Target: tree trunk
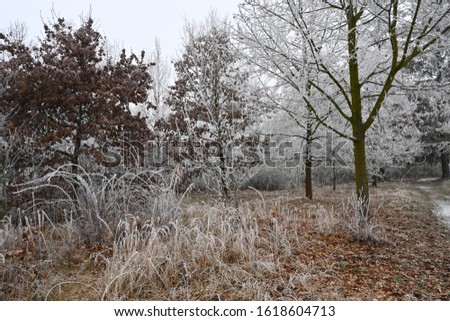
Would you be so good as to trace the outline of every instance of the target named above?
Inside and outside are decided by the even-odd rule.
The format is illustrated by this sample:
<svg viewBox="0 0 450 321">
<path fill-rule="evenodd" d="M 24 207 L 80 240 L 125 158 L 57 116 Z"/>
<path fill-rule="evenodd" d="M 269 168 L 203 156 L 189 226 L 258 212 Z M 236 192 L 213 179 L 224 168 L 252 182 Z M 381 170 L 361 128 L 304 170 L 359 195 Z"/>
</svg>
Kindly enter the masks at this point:
<svg viewBox="0 0 450 321">
<path fill-rule="evenodd" d="M 358 206 L 358 215 L 361 217 L 366 218 L 368 222 L 371 219 L 369 211 L 369 188 L 366 161 L 365 140 L 363 135 L 362 138 L 356 139 L 354 142 L 354 150 L 355 172 L 355 176 L 356 190 Z"/>
<path fill-rule="evenodd" d="M 238 188 L 237 179 L 235 173 L 232 173 L 232 186 L 234 194 L 234 206 L 237 210 L 239 207 L 240 200 L 239 196 L 239 192 Z"/>
<path fill-rule="evenodd" d="M 306 196 L 308 199 L 312 199 L 313 198 L 312 183 L 312 169 L 311 164 L 312 166 L 310 159 L 308 159 L 306 160 L 305 169 L 305 188 Z"/>
<path fill-rule="evenodd" d="M 219 155 L 220 163 L 219 168 L 220 174 L 219 172 L 220 178 L 220 185 L 219 189 L 222 196 L 225 196 L 225 199 L 228 203 L 229 199 L 229 189 L 228 187 L 230 182 L 230 178 L 227 173 L 225 154 L 224 148 L 223 148 L 222 144 L 219 144 Z"/>
<path fill-rule="evenodd" d="M 442 178 L 444 179 L 448 179 L 450 178 L 449 165 L 449 153 L 445 152 L 442 152 L 441 157 L 442 174 Z"/>
<path fill-rule="evenodd" d="M 7 175 L 6 166 L 6 153 L 4 149 L 0 151 L 1 174 L 2 180 L 2 193 L 1 197 L 3 198 L 2 203 L 3 201 L 3 213 L 0 214 L 0 221 L 8 212 L 8 205 L 7 200 L 8 202 L 7 195 L 7 180 L 6 173 Z"/>
<path fill-rule="evenodd" d="M 312 148 L 311 149 L 312 144 L 312 127 L 311 120 L 308 120 L 306 138 L 305 160 L 305 188 L 306 196 L 309 200 L 313 198 L 312 182 L 312 156 L 311 154 Z"/>
<path fill-rule="evenodd" d="M 75 135 L 74 144 L 74 150 L 73 157 L 71 161 L 72 163 L 72 172 L 73 174 L 77 174 L 79 169 L 78 167 L 79 163 L 79 157 L 81 153 L 81 142 L 82 120 L 83 112 L 81 104 L 78 108 L 77 121 L 76 119 L 77 125 L 77 127 Z"/>
<path fill-rule="evenodd" d="M 332 168 L 332 181 L 333 191 L 336 191 L 336 166 L 334 156 L 334 151 L 333 151 Z"/>
<path fill-rule="evenodd" d="M 377 187 L 377 184 L 378 180 L 377 175 L 372 175 L 372 187 Z"/>
</svg>

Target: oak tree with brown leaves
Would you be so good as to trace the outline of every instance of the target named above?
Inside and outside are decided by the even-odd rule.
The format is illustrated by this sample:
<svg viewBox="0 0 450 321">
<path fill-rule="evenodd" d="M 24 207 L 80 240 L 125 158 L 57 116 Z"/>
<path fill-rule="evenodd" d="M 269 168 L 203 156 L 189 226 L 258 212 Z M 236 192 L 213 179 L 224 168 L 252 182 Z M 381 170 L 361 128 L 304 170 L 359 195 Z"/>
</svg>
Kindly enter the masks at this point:
<svg viewBox="0 0 450 321">
<path fill-rule="evenodd" d="M 82 155 L 93 157 L 97 162 L 104 159 L 102 148 L 105 143 L 113 145 L 124 139 L 147 140 L 150 134 L 145 121 L 140 115 L 133 116 L 129 109 L 132 104 L 146 104 L 151 81 L 148 65 L 144 63 L 144 51 L 139 58 L 134 54 L 128 55 L 124 49 L 116 60 L 107 54 L 105 38 L 94 27 L 94 20 L 90 17 L 83 21 L 79 28 L 71 27 L 63 18 L 59 18 L 50 25 L 44 25 L 44 37 L 33 47 L 28 47 L 22 42 L 15 41 L 7 35 L 2 35 L 0 41 L 0 50 L 3 54 L 2 73 L 14 74 L 14 79 L 7 84 L 1 97 L 1 111 L 5 116 L 5 136 L 14 135 L 19 137 L 18 146 L 25 144 L 32 147 L 35 158 L 43 159 L 45 165 L 72 164 L 75 172 Z M 36 159 L 27 159 L 22 166 L 30 166 Z"/>
</svg>

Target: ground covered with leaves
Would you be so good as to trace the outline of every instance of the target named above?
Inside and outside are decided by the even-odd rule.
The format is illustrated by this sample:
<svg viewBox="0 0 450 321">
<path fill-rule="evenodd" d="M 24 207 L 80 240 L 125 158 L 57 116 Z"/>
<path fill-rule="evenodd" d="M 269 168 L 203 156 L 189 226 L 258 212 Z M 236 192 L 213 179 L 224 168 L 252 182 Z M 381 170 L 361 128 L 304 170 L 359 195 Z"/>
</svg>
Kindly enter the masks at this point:
<svg viewBox="0 0 450 321">
<path fill-rule="evenodd" d="M 73 236 L 69 245 L 66 238 L 67 226 L 29 226 L 18 230 L 6 223 L 3 229 L 0 250 L 0 300 L 7 300 L 450 300 L 450 248 L 449 227 L 434 211 L 431 193 L 411 184 L 385 183 L 372 190 L 371 209 L 375 222 L 362 231 L 355 219 L 351 186 L 340 186 L 338 191 L 333 191 L 328 187 L 318 188 L 313 202 L 304 198 L 301 191 L 258 192 L 252 190 L 242 191 L 240 209 L 220 203 L 211 195 L 191 194 L 183 201 L 176 220 L 158 228 L 152 222 L 140 222 L 136 216 L 123 223 L 121 233 L 108 243 L 95 245 L 78 244 Z"/>
</svg>

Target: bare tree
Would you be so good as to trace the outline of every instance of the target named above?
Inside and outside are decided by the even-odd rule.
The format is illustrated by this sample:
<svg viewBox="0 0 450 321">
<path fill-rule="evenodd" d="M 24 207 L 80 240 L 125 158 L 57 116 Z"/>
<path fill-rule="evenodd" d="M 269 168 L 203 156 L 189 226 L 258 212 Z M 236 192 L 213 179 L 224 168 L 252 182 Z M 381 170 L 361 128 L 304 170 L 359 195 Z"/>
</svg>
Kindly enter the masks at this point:
<svg viewBox="0 0 450 321">
<path fill-rule="evenodd" d="M 448 36 L 450 26 L 445 19 L 450 14 L 450 4 L 446 1 L 370 1 L 348 0 L 310 1 L 294 0 L 272 1 L 246 0 L 240 7 L 240 12 L 236 16 L 238 24 L 236 31 L 237 37 L 242 47 L 259 67 L 264 69 L 270 74 L 283 80 L 301 93 L 305 103 L 321 124 L 353 142 L 356 192 L 361 205 L 358 213 L 370 221 L 370 214 L 368 210 L 369 194 L 366 154 L 366 133 L 373 124 L 389 93 L 395 84 L 398 73 L 417 57 Z M 317 103 L 309 99 L 306 88 L 316 93 L 329 102 L 331 109 L 325 112 L 319 108 Z M 337 114 L 348 125 L 340 128 L 327 120 L 330 112 Z M 316 78 L 305 77 L 305 69 L 309 75 L 315 74 Z"/>
<path fill-rule="evenodd" d="M 150 101 L 158 110 L 162 107 L 167 96 L 169 89 L 169 84 L 171 76 L 171 68 L 170 61 L 163 55 L 161 47 L 160 41 L 157 37 L 154 42 L 154 51 L 150 53 L 149 58 L 150 63 L 154 66 L 149 70 L 153 81 L 149 96 Z"/>
</svg>

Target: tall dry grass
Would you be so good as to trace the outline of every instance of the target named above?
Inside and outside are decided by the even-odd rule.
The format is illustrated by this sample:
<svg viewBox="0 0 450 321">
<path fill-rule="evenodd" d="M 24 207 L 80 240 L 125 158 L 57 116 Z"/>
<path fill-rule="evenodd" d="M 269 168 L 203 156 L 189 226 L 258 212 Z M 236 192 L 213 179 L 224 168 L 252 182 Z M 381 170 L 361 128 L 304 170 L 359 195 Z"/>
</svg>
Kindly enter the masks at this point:
<svg viewBox="0 0 450 321">
<path fill-rule="evenodd" d="M 43 189 L 57 190 L 56 197 L 44 201 L 34 199 L 32 205 L 20 210 L 23 218 L 15 225 L 10 217 L 0 232 L 0 252 L 1 276 L 4 284 L 9 284 L 6 298 L 64 299 L 64 288 L 75 284 L 83 285 L 88 299 L 105 300 L 293 300 L 304 299 L 306 294 L 315 299 L 314 284 L 321 275 L 312 262 L 300 261 L 291 266 L 290 260 L 313 243 L 302 235 L 306 231 L 329 235 L 345 228 L 361 240 L 379 238 L 379 226 L 362 231 L 358 222 L 348 221 L 357 210 L 356 202 L 335 199 L 331 204 L 305 201 L 301 198 L 275 193 L 276 197 L 268 198 L 256 191 L 236 208 L 219 201 L 210 200 L 200 203 L 184 199 L 185 195 L 177 195 L 174 177 L 151 171 L 108 176 L 88 173 L 81 168 L 74 174 L 67 167 L 62 167 L 42 178 L 21 186 L 21 193 Z M 32 282 L 28 282 L 26 274 L 43 267 L 49 271 L 55 270 L 61 261 L 78 265 L 77 277 L 69 280 L 60 274 L 49 279 L 49 275 L 37 275 Z M 25 245 L 32 269 L 23 267 L 24 258 L 7 256 L 8 249 L 23 249 Z M 95 277 L 82 282 L 78 279 L 89 264 L 98 267 Z M 87 246 L 98 248 L 78 263 L 73 258 Z M 28 238 L 22 236 L 24 228 L 37 231 Z M 325 269 L 333 270 L 333 261 Z M 339 202 L 343 204 L 342 209 L 337 210 Z M 58 221 L 49 218 L 59 217 Z"/>
<path fill-rule="evenodd" d="M 178 219 L 166 225 L 158 227 L 151 223 L 147 224 L 138 229 L 135 220 L 123 223 L 123 235 L 114 245 L 113 256 L 107 261 L 104 279 L 104 289 L 101 299 L 116 300 L 124 299 L 191 300 L 219 298 L 228 296 L 237 299 L 273 299 L 270 295 L 270 289 L 274 286 L 266 280 L 274 279 L 279 281 L 281 268 L 278 258 L 290 255 L 290 242 L 286 224 L 293 224 L 292 217 L 274 218 L 261 224 L 254 213 L 264 216 L 266 210 L 258 203 L 246 204 L 237 210 L 218 203 L 211 206 L 203 205 L 191 205 L 185 208 Z"/>
</svg>

